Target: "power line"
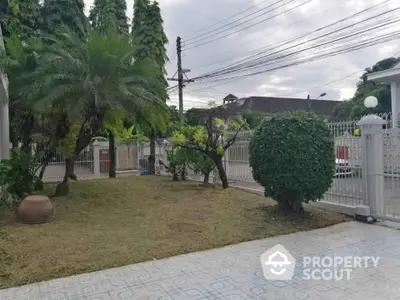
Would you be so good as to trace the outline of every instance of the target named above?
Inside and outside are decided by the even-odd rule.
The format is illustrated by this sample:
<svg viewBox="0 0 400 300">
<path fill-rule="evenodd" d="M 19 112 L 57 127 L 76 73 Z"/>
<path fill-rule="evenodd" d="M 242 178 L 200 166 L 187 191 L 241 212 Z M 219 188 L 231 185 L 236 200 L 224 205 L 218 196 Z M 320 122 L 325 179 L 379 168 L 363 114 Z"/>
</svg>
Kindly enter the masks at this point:
<svg viewBox="0 0 400 300">
<path fill-rule="evenodd" d="M 361 24 L 394 11 L 400 9 L 400 8 L 396 8 L 374 16 L 358 22 L 332 31 L 316 37 L 276 51 L 274 52 L 268 53 L 268 52 L 275 50 L 284 45 L 291 43 L 295 40 L 288 40 L 281 43 L 276 47 L 271 48 L 257 54 L 241 60 L 236 63 L 223 68 L 218 69 L 214 71 L 207 73 L 201 76 L 196 77 L 197 80 L 210 77 L 214 77 L 218 75 L 228 74 L 236 71 L 255 66 L 260 66 L 260 62 L 267 62 L 273 59 L 277 60 L 277 57 L 273 57 L 269 60 L 265 60 L 265 58 L 281 53 L 287 50 L 289 50 L 326 37 L 345 30 L 347 29 Z M 296 40 L 301 40 L 303 38 L 314 33 L 318 32 L 333 26 L 343 21 L 348 20 L 357 16 L 375 7 L 374 6 L 367 9 L 335 22 L 326 26 L 321 27 L 311 32 L 304 35 L 298 37 Z M 320 47 L 322 45 L 327 45 L 334 42 L 338 41 L 354 36 L 359 35 L 366 32 L 365 30 L 361 31 L 356 31 L 354 34 L 345 36 L 332 41 L 327 42 L 295 52 L 292 52 L 286 56 L 296 54 L 316 47 Z M 264 53 L 267 53 L 267 54 L 255 59 L 249 59 L 255 56 L 259 56 Z M 370 30 L 379 28 L 384 26 L 382 25 L 376 27 L 370 28 Z M 388 2 L 388 0 L 381 3 Z"/>
<path fill-rule="evenodd" d="M 351 38 L 362 33 L 366 33 L 371 31 L 375 29 L 382 29 L 383 26 L 392 25 L 400 21 L 400 18 L 386 23 L 383 25 L 381 24 L 374 27 L 371 27 L 365 30 L 361 31 L 326 42 L 316 45 L 300 50 L 293 52 L 289 52 L 288 54 L 284 54 L 277 57 L 273 57 L 272 59 L 261 61 L 256 60 L 243 65 L 235 70 L 227 70 L 218 74 L 219 75 L 212 76 L 212 78 L 219 76 L 233 73 L 242 70 L 248 70 L 256 68 L 256 69 L 262 66 L 269 65 L 275 63 L 277 60 L 296 55 L 309 50 L 313 50 L 333 43 L 339 41 Z M 271 56 L 270 54 L 266 56 Z M 278 51 L 281 52 L 283 51 Z"/>
<path fill-rule="evenodd" d="M 243 13 L 253 9 L 261 5 L 266 2 L 271 1 L 269 0 L 265 0 L 261 2 L 250 7 L 235 14 L 229 17 L 219 21 L 209 26 L 207 26 L 202 29 L 196 31 L 191 34 L 191 35 L 182 37 L 185 39 L 190 39 L 190 36 L 198 33 L 208 29 L 225 22 L 226 21 L 230 20 L 235 17 Z"/>
<path fill-rule="evenodd" d="M 202 90 L 206 88 L 211 88 L 224 84 L 248 77 L 253 76 L 286 68 L 292 66 L 294 66 L 334 56 L 350 52 L 355 51 L 369 47 L 400 38 L 400 32 L 395 33 L 390 33 L 380 38 L 373 41 L 367 41 L 363 43 L 359 44 L 353 45 L 349 47 L 341 49 L 334 49 L 327 53 L 320 53 L 316 55 L 298 60 L 292 61 L 280 66 L 274 67 L 260 71 L 247 74 L 240 75 L 235 77 L 229 77 L 213 80 L 214 85 L 194 90 L 194 91 L 198 91 Z"/>
<path fill-rule="evenodd" d="M 313 14 L 306 17 L 290 24 L 290 25 L 280 29 L 278 32 L 280 32 L 284 30 L 292 27 L 312 18 L 313 18 L 321 14 L 323 14 L 333 9 L 343 5 L 352 1 L 354 0 L 348 0 L 342 3 L 337 3 L 334 5 L 326 9 Z M 192 69 L 194 69 L 198 70 L 198 69 L 217 64 L 230 60 L 234 59 L 237 57 L 235 56 L 227 58 L 221 60 L 215 61 L 210 62 L 210 63 L 199 65 L 192 67 Z M 247 57 L 247 55 L 254 54 L 252 53 L 258 52 L 266 48 L 267 47 L 273 46 L 271 43 L 270 45 L 259 47 L 255 49 L 248 52 L 244 53 L 239 57 Z M 245 45 L 249 45 L 248 41 L 234 46 L 236 49 L 241 46 Z M 231 52 L 231 50 L 225 50 L 227 51 L 219 52 L 220 53 L 224 53 Z M 255 42 L 259 42 L 258 40 Z M 249 44 L 253 44 L 252 42 Z"/>
<path fill-rule="evenodd" d="M 191 41 L 186 45 L 189 45 L 203 40 L 205 39 L 201 37 L 207 36 L 209 34 L 213 34 L 210 37 L 214 36 L 241 25 L 245 23 L 246 23 L 246 21 L 235 25 L 237 22 L 247 18 L 255 15 L 275 5 L 283 2 L 288 0 L 279 0 L 265 7 L 243 17 L 237 20 L 233 21 L 215 29 L 194 37 L 186 39 L 186 42 Z M 284 4 L 273 9 L 263 13 L 260 15 L 253 18 L 254 19 L 259 17 L 267 13 L 277 9 L 287 4 L 288 3 L 284 3 Z M 218 31 L 221 29 L 227 28 L 225 27 L 229 27 L 228 28 L 219 32 Z M 296 0 L 289 0 L 288 4 L 294 1 Z M 214 35 L 213 33 L 216 31 L 217 31 Z M 195 40 L 194 42 L 190 40 Z M 230 26 L 230 25 L 234 25 L 235 26 Z"/>
<path fill-rule="evenodd" d="M 170 91 L 178 88 L 178 85 L 173 85 L 175 86 L 169 87 L 168 86 L 167 91 Z"/>
<path fill-rule="evenodd" d="M 341 78 L 330 81 L 329 82 L 319 86 L 315 86 L 303 91 L 295 93 L 296 94 L 287 95 L 283 96 L 293 96 L 297 95 L 301 93 L 306 93 L 310 90 L 312 90 L 318 88 L 322 88 L 332 84 L 335 83 L 342 81 L 356 74 L 360 74 L 361 72 L 365 72 L 365 68 L 364 68 L 348 74 Z M 393 55 L 394 57 L 398 57 L 400 54 L 400 52 Z"/>
<path fill-rule="evenodd" d="M 232 80 L 232 81 L 243 78 L 257 75 L 277 70 L 309 62 L 315 61 L 319 59 L 330 57 L 354 51 L 379 44 L 383 42 L 386 42 L 398 39 L 400 38 L 400 32 L 392 33 L 377 40 L 373 41 L 368 41 L 361 44 L 351 46 L 351 47 L 343 49 L 331 51 L 331 52 L 322 54 L 292 62 L 289 62 L 284 65 L 274 67 L 260 71 L 241 75 L 234 77 L 223 78 L 223 80 Z"/>
<path fill-rule="evenodd" d="M 253 27 L 267 21 L 277 17 L 291 11 L 308 3 L 315 0 L 308 0 L 300 4 L 290 8 L 280 13 L 276 14 L 272 16 L 250 25 L 239 29 L 235 31 L 228 33 L 224 35 L 199 44 L 192 45 L 191 47 L 184 49 L 186 51 L 208 44 L 226 37 L 230 36 L 234 34 Z"/>
<path fill-rule="evenodd" d="M 238 63 L 244 62 L 252 57 L 256 57 L 274 50 L 278 49 L 282 46 L 295 42 L 297 40 L 301 40 L 306 37 L 311 36 L 315 33 L 319 32 L 356 17 L 365 13 L 373 10 L 377 8 L 383 4 L 387 3 L 391 0 L 387 0 L 346 17 L 325 26 L 320 27 L 315 30 L 299 36 L 294 39 L 288 39 L 271 48 L 265 50 L 255 55 L 250 56 L 235 63 L 216 70 L 210 73 L 214 74 L 218 71 L 222 70 L 226 70 L 233 66 L 238 66 Z M 257 60 L 283 51 L 297 47 L 310 42 L 344 30 L 351 27 L 358 25 L 362 22 L 365 22 L 387 13 L 389 12 L 387 11 L 382 14 L 374 16 L 357 23 L 354 23 L 330 32 L 313 38 L 309 40 L 304 41 L 299 44 L 295 44 L 290 47 L 279 50 L 281 51 L 271 53 L 258 58 Z"/>
<path fill-rule="evenodd" d="M 358 74 L 364 70 L 358 70 L 356 71 L 351 73 L 341 78 L 330 81 L 329 82 L 319 86 L 315 86 L 306 90 L 300 91 L 302 92 L 297 92 L 293 94 L 287 95 L 282 96 L 284 97 L 292 97 L 297 95 L 300 94 L 309 92 L 311 90 L 318 88 L 322 88 L 332 84 L 335 83 L 342 81 L 356 74 Z"/>
</svg>

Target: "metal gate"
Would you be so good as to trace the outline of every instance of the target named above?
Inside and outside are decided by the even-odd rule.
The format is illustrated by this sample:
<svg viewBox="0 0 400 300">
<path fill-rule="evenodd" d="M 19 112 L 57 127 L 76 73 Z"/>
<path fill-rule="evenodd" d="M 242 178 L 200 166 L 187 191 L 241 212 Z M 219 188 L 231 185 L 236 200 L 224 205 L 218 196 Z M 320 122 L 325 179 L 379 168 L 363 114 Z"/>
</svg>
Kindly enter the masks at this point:
<svg viewBox="0 0 400 300">
<path fill-rule="evenodd" d="M 86 179 L 94 177 L 94 159 L 93 146 L 89 145 L 79 154 L 75 162 L 74 171 L 75 175 L 80 179 Z M 63 179 L 65 171 L 65 155 L 58 151 L 51 159 L 48 165 L 45 170 L 43 177 L 43 181 L 48 182 L 53 182 L 60 181 Z"/>
</svg>

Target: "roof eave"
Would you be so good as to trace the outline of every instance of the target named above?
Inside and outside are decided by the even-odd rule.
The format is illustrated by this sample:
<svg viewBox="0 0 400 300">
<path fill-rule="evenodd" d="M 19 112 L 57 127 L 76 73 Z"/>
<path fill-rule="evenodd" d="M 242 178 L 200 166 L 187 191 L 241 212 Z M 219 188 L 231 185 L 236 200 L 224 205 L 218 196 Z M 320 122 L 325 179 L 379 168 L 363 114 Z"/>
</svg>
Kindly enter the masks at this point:
<svg viewBox="0 0 400 300">
<path fill-rule="evenodd" d="M 382 71 L 371 73 L 367 75 L 368 80 L 376 82 L 390 84 L 393 82 L 400 82 L 400 68 L 393 68 L 395 69 L 390 69 Z"/>
</svg>

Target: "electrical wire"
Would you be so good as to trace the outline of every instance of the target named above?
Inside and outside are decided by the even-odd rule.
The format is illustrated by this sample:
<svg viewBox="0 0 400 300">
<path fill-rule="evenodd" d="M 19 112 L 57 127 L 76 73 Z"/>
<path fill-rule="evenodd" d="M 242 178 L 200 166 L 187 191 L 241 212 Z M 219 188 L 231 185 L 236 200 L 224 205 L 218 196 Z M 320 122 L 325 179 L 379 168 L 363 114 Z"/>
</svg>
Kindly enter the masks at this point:
<svg viewBox="0 0 400 300">
<path fill-rule="evenodd" d="M 301 23 L 305 21 L 313 18 L 321 14 L 327 13 L 328 12 L 333 9 L 341 6 L 354 0 L 348 0 L 342 3 L 337 3 L 334 5 L 328 8 L 308 16 L 293 23 L 292 23 L 285 27 L 279 29 L 278 33 Z M 223 62 L 231 60 L 235 60 L 238 56 L 231 56 L 233 57 L 226 58 L 221 60 L 215 61 L 205 64 L 197 65 L 191 68 L 195 70 L 196 70 Z M 258 53 L 260 51 L 266 49 L 266 47 L 270 47 L 274 46 L 270 44 L 270 45 L 259 47 L 255 49 L 248 52 L 244 53 L 239 57 L 249 57 L 247 56 L 256 52 Z M 246 42 L 236 45 L 235 44 L 235 49 L 244 45 L 248 46 L 250 44 L 247 42 Z M 219 54 L 230 52 L 232 51 L 230 50 L 225 50 L 227 51 L 219 52 Z M 259 43 L 259 40 L 254 41 Z M 252 44 L 254 43 L 249 43 Z"/>
<path fill-rule="evenodd" d="M 213 85 L 193 90 L 194 92 L 202 90 L 206 88 L 211 88 L 225 84 L 241 79 L 245 79 L 248 77 L 266 73 L 289 67 L 311 62 L 321 59 L 332 57 L 346 53 L 355 51 L 376 45 L 386 42 L 396 40 L 400 38 L 400 31 L 395 32 L 387 34 L 378 39 L 371 41 L 366 41 L 363 43 L 359 43 L 350 47 L 345 48 L 341 49 L 334 49 L 329 52 L 324 53 L 320 53 L 316 55 L 304 58 L 296 61 L 287 62 L 283 65 L 274 67 L 260 71 L 246 74 L 238 75 L 240 76 L 222 78 L 213 80 Z"/>
<path fill-rule="evenodd" d="M 231 32 L 219 37 L 203 42 L 199 44 L 192 45 L 188 48 L 185 48 L 184 51 L 186 51 L 202 46 L 232 35 L 260 24 L 284 14 L 302 6 L 314 0 L 308 0 L 300 4 L 285 10 L 284 11 L 267 18 L 255 23 L 245 27 L 239 29 L 235 31 Z"/>
<path fill-rule="evenodd" d="M 240 70 L 244 69 L 248 70 L 254 68 L 258 68 L 261 66 L 268 65 L 272 63 L 276 62 L 276 60 L 291 56 L 300 54 L 301 53 L 309 50 L 313 50 L 332 43 L 346 39 L 348 39 L 360 34 L 369 32 L 375 29 L 384 29 L 384 28 L 399 22 L 400 20 L 400 19 L 396 19 L 389 22 L 372 27 L 369 28 L 349 35 L 343 36 L 333 40 L 316 45 L 303 49 L 276 57 L 273 57 L 273 59 L 268 60 L 261 63 L 258 61 L 254 62 L 243 67 L 238 70 Z M 233 71 L 226 71 L 221 75 L 233 73 L 231 72 Z M 220 72 L 219 77 L 221 74 Z"/>
<path fill-rule="evenodd" d="M 263 13 L 258 16 L 256 16 L 251 19 L 250 20 L 253 20 L 258 18 L 285 5 L 289 3 L 293 2 L 296 0 L 291 0 L 287 3 L 283 3 L 283 5 L 279 6 L 267 11 L 268 12 L 262 12 L 265 10 L 272 7 L 276 4 L 278 4 L 289 0 L 279 0 L 257 11 L 247 15 L 239 19 L 226 24 L 213 30 L 209 31 L 197 36 L 191 38 L 185 39 L 185 43 L 189 42 L 186 46 L 203 40 L 209 38 L 207 35 L 212 34 L 210 37 L 214 36 L 227 31 L 231 29 L 235 28 L 249 21 L 249 20 L 245 20 L 245 21 L 238 24 L 234 24 L 237 22 L 246 19 L 247 17 L 251 17 L 261 12 Z M 221 29 L 225 29 L 220 32 L 217 31 L 220 30 Z M 201 38 L 205 36 L 207 37 L 203 38 Z M 194 39 L 196 41 L 191 41 Z M 232 25 L 234 26 L 229 26 Z"/>
<path fill-rule="evenodd" d="M 259 67 L 272 61 L 290 56 L 297 55 L 308 50 L 309 50 L 332 44 L 337 42 L 362 35 L 363 33 L 367 33 L 376 29 L 380 29 L 381 30 L 388 26 L 398 22 L 398 19 L 391 18 L 385 19 L 386 23 L 381 24 L 381 20 L 379 20 L 378 25 L 367 28 L 369 29 L 360 30 L 356 29 L 349 34 L 337 37 L 322 43 L 298 50 L 290 52 L 285 54 L 285 51 L 297 48 L 313 41 L 316 41 L 352 27 L 377 18 L 377 17 L 400 9 L 400 7 L 385 12 L 373 17 L 371 17 L 362 21 L 357 24 L 352 24 L 335 30 L 330 32 L 296 44 L 286 48 L 270 53 L 267 51 L 275 49 L 269 49 L 265 52 L 269 54 L 264 55 L 256 59 L 250 60 L 246 62 L 236 64 L 210 72 L 194 78 L 196 80 L 207 78 L 212 78 L 223 75 L 229 74 L 247 69 L 250 69 L 254 67 Z M 281 53 L 283 54 L 277 56 L 277 55 Z"/>
<path fill-rule="evenodd" d="M 356 13 L 350 16 L 341 19 L 333 23 L 319 28 L 296 38 L 287 40 L 280 43 L 276 46 L 241 60 L 235 63 L 213 71 L 197 77 L 195 79 L 205 78 L 208 77 L 225 72 L 234 70 L 236 68 L 245 66 L 245 64 L 251 62 L 258 63 L 260 60 L 278 53 L 295 48 L 300 46 L 325 37 L 327 36 L 361 24 L 362 23 L 372 20 L 378 17 L 389 13 L 399 9 L 399 8 L 390 10 L 385 12 L 366 19 L 357 23 L 354 23 L 349 25 L 319 36 L 313 38 L 291 46 L 274 52 L 273 51 L 280 48 L 282 46 L 292 43 L 297 40 L 300 40 L 304 38 L 343 22 L 359 16 L 376 8 L 381 5 L 389 2 L 391 0 L 385 0 L 385 1 Z M 266 55 L 260 57 L 255 60 L 250 60 L 249 59 L 259 56 L 264 53 L 272 52 Z M 245 62 L 248 60 L 250 62 Z"/>
<path fill-rule="evenodd" d="M 280 66 L 274 67 L 251 73 L 243 74 L 235 77 L 231 77 L 220 79 L 223 80 L 235 80 L 251 76 L 262 74 L 281 69 L 310 62 L 315 61 L 319 59 L 336 56 L 342 54 L 362 49 L 383 43 L 383 42 L 387 42 L 395 40 L 400 39 L 400 31 L 395 32 L 397 33 L 392 33 L 379 39 L 373 41 L 369 41 L 361 44 L 357 44 L 347 48 L 338 50 L 336 49 L 328 53 L 324 53 L 319 55 L 317 55 L 296 61 L 292 62 L 288 62 L 285 64 Z"/>
<path fill-rule="evenodd" d="M 207 26 L 202 29 L 198 30 L 187 36 L 182 37 L 185 39 L 190 39 L 190 35 L 191 36 L 203 31 L 225 22 L 226 21 L 230 20 L 235 17 L 243 13 L 253 9 L 271 0 L 264 0 L 259 3 L 254 5 L 231 16 L 217 22 L 209 26 Z"/>
</svg>

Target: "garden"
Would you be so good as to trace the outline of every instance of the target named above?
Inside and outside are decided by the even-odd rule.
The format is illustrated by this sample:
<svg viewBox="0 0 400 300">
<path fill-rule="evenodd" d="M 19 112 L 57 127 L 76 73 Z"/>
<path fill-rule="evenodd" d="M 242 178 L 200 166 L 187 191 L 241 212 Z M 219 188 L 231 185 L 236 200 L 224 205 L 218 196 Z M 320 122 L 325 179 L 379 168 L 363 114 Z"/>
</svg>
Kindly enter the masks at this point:
<svg viewBox="0 0 400 300">
<path fill-rule="evenodd" d="M 329 187 L 333 177 L 334 165 L 333 144 L 326 125 L 314 115 L 303 113 L 289 114 L 279 114 L 264 120 L 257 128 L 250 142 L 250 158 L 254 179 L 265 187 L 265 196 L 235 188 L 222 184 L 226 174 L 219 174 L 221 185 L 212 183 L 210 175 L 224 154 L 221 150 L 234 143 L 227 136 L 213 121 L 215 131 L 207 130 L 207 126 L 183 126 L 172 134 L 173 147 L 168 151 L 168 160 L 164 166 L 171 176 L 143 176 L 77 181 L 72 183 L 67 196 L 54 197 L 55 184 L 43 184 L 36 193 L 48 195 L 53 201 L 57 214 L 56 219 L 49 223 L 38 225 L 24 225 L 17 222 L 15 210 L 5 207 L 0 210 L 0 271 L 0 288 L 8 287 L 151 260 L 268 237 L 324 227 L 350 220 L 347 216 L 307 205 L 308 201 L 318 201 Z M 187 180 L 187 169 L 204 176 L 203 182 Z M 20 184 L 34 181 L 34 177 L 23 178 Z M 221 134 L 226 136 L 226 143 L 214 137 Z M 208 136 L 207 132 L 213 133 L 213 140 Z M 16 170 L 11 163 L 10 172 Z"/>
<path fill-rule="evenodd" d="M 156 176 L 137 176 L 119 179 L 104 179 L 72 182 L 70 196 L 52 197 L 56 207 L 57 218 L 50 223 L 39 225 L 23 225 L 16 222 L 14 211 L 6 209 L 0 211 L 0 289 L 44 280 L 115 267 L 197 251 L 273 236 L 328 226 L 348 220 L 346 216 L 314 208 L 307 208 L 307 214 L 301 216 L 276 210 L 275 201 L 234 188 L 224 190 L 220 188 L 204 187 L 202 183 L 189 181 L 183 182 L 173 182 L 170 177 Z M 44 192 L 50 195 L 54 192 L 54 185 L 47 185 Z"/>
<path fill-rule="evenodd" d="M 5 52 L 1 55 L 0 66 L 9 78 L 10 137 L 12 148 L 10 158 L 0 161 L 0 288 L 8 287 L 156 259 L 299 231 L 324 227 L 349 220 L 346 216 L 312 207 L 308 203 L 320 200 L 331 185 L 335 167 L 334 140 L 325 123 L 313 114 L 302 112 L 275 114 L 251 123 L 246 116 L 239 115 L 222 121 L 208 108 L 199 118 L 181 123 L 176 108 L 168 105 L 168 86 L 164 77 L 166 39 L 158 3 L 145 0 L 135 1 L 133 24 L 130 30 L 125 15 L 126 4 L 116 7 L 102 7 L 102 2 L 96 1 L 87 20 L 82 5 L 70 6 L 65 2 L 46 1 L 42 4 L 29 0 L 29 11 L 24 1 L 9 2 L 9 8 L 2 12 Z M 264 196 L 231 187 L 223 161 L 226 152 L 235 142 L 239 133 L 251 127 L 255 129 L 249 147 L 250 163 L 255 181 L 264 187 Z M 74 170 L 76 158 L 94 141 L 100 138 L 109 142 L 109 179 L 79 181 Z M 116 177 L 116 144 L 148 142 L 150 146 L 149 176 Z M 55 218 L 44 224 L 25 225 L 19 210 L 29 195 L 47 195 L 55 208 Z M 56 184 L 45 183 L 42 175 L 58 151 L 65 157 L 65 173 L 62 181 Z M 155 144 L 159 137 L 170 141 L 166 161 L 155 162 Z M 171 176 L 154 176 L 156 163 L 160 164 Z M 202 182 L 188 180 L 188 170 L 202 177 Z M 212 174 L 218 174 L 217 184 L 211 180 Z"/>
</svg>

